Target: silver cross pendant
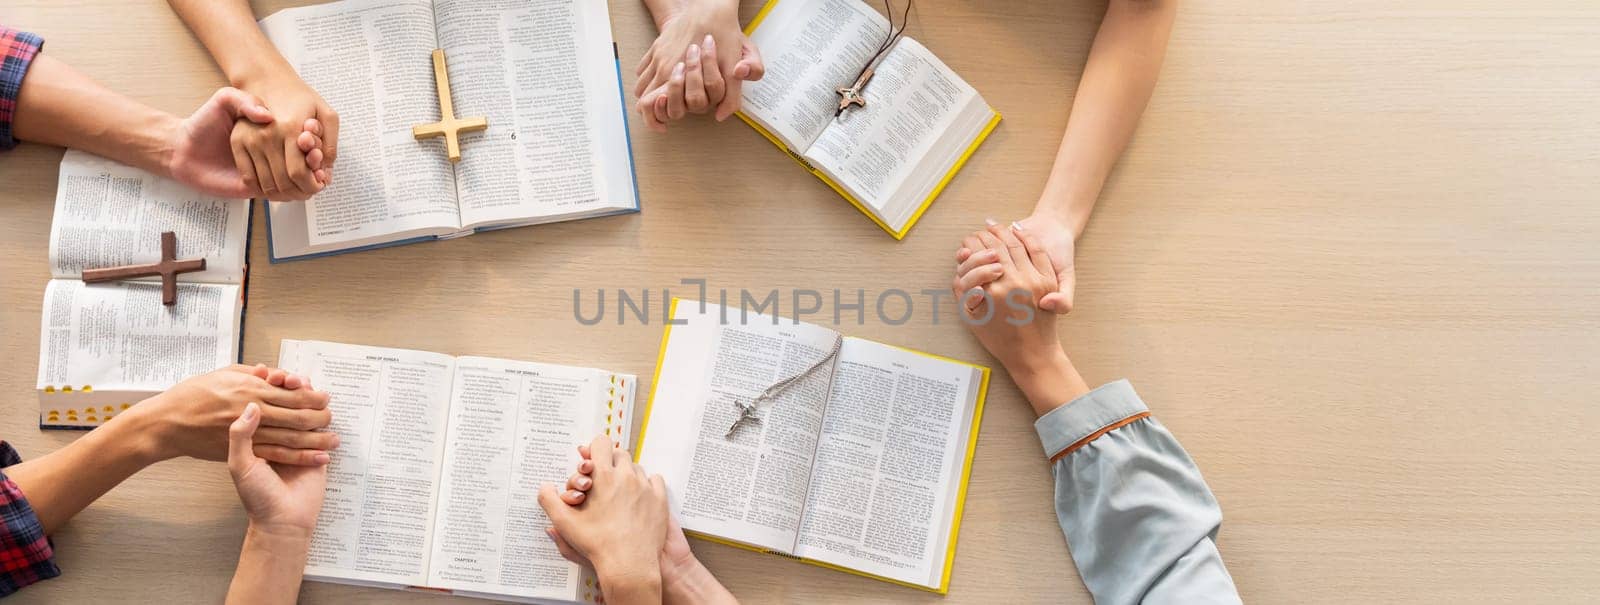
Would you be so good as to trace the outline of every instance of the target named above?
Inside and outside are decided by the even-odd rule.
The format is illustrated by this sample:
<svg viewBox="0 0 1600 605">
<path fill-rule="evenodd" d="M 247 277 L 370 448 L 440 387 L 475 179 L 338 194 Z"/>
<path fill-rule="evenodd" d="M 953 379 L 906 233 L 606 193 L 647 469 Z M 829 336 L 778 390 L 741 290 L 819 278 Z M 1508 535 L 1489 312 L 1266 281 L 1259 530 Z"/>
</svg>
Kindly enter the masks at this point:
<svg viewBox="0 0 1600 605">
<path fill-rule="evenodd" d="M 739 415 L 730 427 L 725 435 L 725 439 L 730 438 L 744 422 L 761 423 L 761 418 L 756 414 L 757 410 L 753 403 L 747 404 L 736 401 L 734 403 L 740 410 Z"/>
</svg>

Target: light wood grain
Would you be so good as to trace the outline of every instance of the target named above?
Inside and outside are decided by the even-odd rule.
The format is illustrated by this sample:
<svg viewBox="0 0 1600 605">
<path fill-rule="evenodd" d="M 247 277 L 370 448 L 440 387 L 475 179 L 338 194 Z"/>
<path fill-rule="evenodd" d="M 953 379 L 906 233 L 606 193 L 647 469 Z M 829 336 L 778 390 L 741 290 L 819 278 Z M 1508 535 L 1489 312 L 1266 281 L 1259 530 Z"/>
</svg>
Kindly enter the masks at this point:
<svg viewBox="0 0 1600 605">
<path fill-rule="evenodd" d="M 1600 8 L 1590 1 L 1211 1 L 1182 6 L 1161 84 L 1132 147 L 1113 176 L 1079 251 L 1079 308 L 1060 331 L 1089 381 L 1128 377 L 1199 462 L 1226 513 L 1219 546 L 1248 602 L 1580 602 L 1600 593 L 1600 405 Z M 257 227 L 245 359 L 272 362 L 281 338 L 319 339 L 605 367 L 650 376 L 661 327 L 578 324 L 572 317 L 572 288 L 666 288 L 695 277 L 721 288 L 909 289 L 945 287 L 957 238 L 987 216 L 1014 217 L 1029 209 L 1045 177 L 1102 5 L 1084 2 L 923 0 L 909 30 L 973 83 L 1007 119 L 906 240 L 896 243 L 744 125 L 695 122 L 661 137 L 632 126 L 644 213 L 272 266 Z M 182 460 L 147 470 L 97 503 L 54 539 L 65 576 L 24 591 L 26 602 L 217 602 L 227 584 L 244 524 L 223 466 Z M 1018 391 L 1002 377 L 991 388 L 948 602 L 1087 602 L 1052 514 L 1049 477 Z M 41 32 L 50 52 L 131 96 L 185 114 L 223 81 L 201 48 L 160 0 L 8 0 L 0 22 Z M 76 436 L 37 430 L 34 381 L 48 230 L 60 151 L 27 145 L 0 159 L 0 395 L 0 435 L 36 457 Z M 707 564 L 746 602 L 940 602 L 937 596 L 711 544 L 695 544 Z M 849 326 L 853 334 L 964 359 L 989 360 L 962 328 L 918 314 L 910 324 Z M 625 68 L 644 51 L 654 31 L 642 5 L 612 0 L 611 13 Z M 309 583 L 306 603 L 445 602 L 450 599 Z M 295 3 L 257 2 L 258 16 Z"/>
</svg>

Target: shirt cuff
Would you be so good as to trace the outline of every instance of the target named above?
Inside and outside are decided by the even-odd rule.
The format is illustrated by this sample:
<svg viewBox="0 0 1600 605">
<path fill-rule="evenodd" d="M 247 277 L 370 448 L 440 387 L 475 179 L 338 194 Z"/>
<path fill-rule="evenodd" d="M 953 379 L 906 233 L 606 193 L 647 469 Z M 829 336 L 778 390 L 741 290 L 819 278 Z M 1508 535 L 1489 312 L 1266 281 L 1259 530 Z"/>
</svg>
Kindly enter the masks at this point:
<svg viewBox="0 0 1600 605">
<path fill-rule="evenodd" d="M 1110 431 L 1150 415 L 1148 409 L 1127 380 L 1119 380 L 1104 385 L 1040 417 L 1034 424 L 1046 456 L 1055 461 Z"/>
<path fill-rule="evenodd" d="M 35 34 L 10 29 L 0 26 L 0 151 L 8 150 L 16 146 L 17 142 L 13 136 L 12 125 L 23 80 L 33 60 L 42 47 L 44 40 Z"/>
<path fill-rule="evenodd" d="M 53 559 L 53 547 L 45 535 L 42 524 L 17 485 L 0 472 L 0 597 L 7 596 L 31 584 L 61 575 Z M 20 462 L 20 457 L 8 443 L 0 441 L 0 466 L 9 466 Z"/>
</svg>

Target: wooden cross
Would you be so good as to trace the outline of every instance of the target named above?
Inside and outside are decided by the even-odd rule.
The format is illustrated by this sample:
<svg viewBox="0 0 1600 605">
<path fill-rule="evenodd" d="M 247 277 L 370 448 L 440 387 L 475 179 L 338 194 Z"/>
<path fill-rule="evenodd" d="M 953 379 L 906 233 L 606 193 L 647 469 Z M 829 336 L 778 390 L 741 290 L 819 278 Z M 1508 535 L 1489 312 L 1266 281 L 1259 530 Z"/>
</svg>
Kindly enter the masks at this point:
<svg viewBox="0 0 1600 605">
<path fill-rule="evenodd" d="M 853 86 L 836 88 L 836 93 L 841 97 L 836 113 L 836 117 L 842 114 L 844 110 L 852 106 L 862 107 L 866 106 L 866 99 L 861 93 L 874 74 L 874 69 L 870 66 L 860 74 Z"/>
<path fill-rule="evenodd" d="M 176 250 L 177 244 L 174 232 L 168 231 L 160 234 L 161 258 L 157 263 L 97 269 L 88 269 L 83 271 L 81 280 L 85 283 L 98 283 L 126 279 L 159 275 L 162 279 L 162 301 L 164 305 L 174 305 L 176 300 L 178 274 L 202 271 L 206 268 L 206 259 L 176 260 Z"/>
<path fill-rule="evenodd" d="M 432 54 L 437 90 L 441 112 L 441 121 L 436 123 L 417 125 L 413 128 L 414 137 L 419 140 L 441 136 L 446 137 L 447 156 L 451 162 L 459 162 L 461 156 L 458 136 L 462 133 L 484 130 L 488 127 L 487 119 L 483 117 L 455 118 L 451 92 L 443 49 L 434 49 Z"/>
</svg>

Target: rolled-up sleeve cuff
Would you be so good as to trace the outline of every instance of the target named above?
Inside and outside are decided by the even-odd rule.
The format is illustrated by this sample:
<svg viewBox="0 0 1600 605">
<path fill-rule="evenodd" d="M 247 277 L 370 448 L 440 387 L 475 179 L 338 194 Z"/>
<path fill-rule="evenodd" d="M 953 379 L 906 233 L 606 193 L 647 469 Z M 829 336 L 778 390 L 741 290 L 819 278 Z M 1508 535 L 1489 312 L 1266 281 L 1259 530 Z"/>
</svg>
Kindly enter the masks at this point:
<svg viewBox="0 0 1600 605">
<path fill-rule="evenodd" d="M 45 534 L 42 524 L 17 485 L 0 471 L 0 597 L 6 596 L 39 581 L 56 577 L 61 573 L 54 560 L 53 547 Z M 0 467 L 8 467 L 21 461 L 14 448 L 4 441 L 0 441 Z"/>
<path fill-rule="evenodd" d="M 12 128 L 22 83 L 33 60 L 42 47 L 44 41 L 37 35 L 0 26 L 0 151 L 12 149 L 16 144 Z"/>
<path fill-rule="evenodd" d="M 1046 455 L 1053 461 L 1069 454 L 1108 432 L 1149 416 L 1147 407 L 1127 380 L 1119 380 L 1104 385 L 1036 419 L 1035 427 Z"/>
</svg>

